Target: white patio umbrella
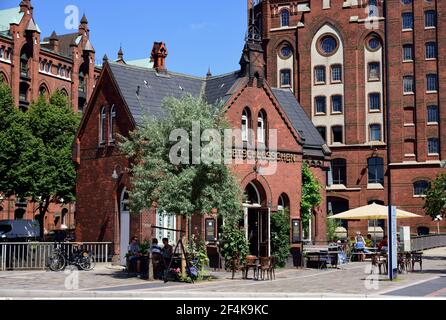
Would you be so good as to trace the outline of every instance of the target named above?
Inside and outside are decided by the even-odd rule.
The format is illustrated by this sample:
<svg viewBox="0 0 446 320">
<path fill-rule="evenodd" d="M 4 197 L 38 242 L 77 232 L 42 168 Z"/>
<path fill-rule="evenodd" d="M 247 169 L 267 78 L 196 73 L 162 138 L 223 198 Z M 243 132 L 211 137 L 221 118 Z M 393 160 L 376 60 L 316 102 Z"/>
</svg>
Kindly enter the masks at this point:
<svg viewBox="0 0 446 320">
<path fill-rule="evenodd" d="M 328 219 L 354 220 L 374 220 L 374 236 L 376 241 L 376 220 L 388 220 L 388 206 L 378 205 L 380 204 L 373 203 L 373 204 L 361 207 L 346 211 L 342 213 L 328 217 Z M 397 219 L 416 218 L 420 218 L 421 216 L 402 210 L 396 209 Z"/>
</svg>

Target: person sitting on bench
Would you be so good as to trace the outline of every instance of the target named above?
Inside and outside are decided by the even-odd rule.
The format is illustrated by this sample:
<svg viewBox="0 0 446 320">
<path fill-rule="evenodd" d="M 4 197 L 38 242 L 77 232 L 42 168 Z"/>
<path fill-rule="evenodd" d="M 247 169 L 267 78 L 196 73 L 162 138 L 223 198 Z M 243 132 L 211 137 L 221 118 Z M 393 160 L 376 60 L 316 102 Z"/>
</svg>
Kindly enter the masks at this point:
<svg viewBox="0 0 446 320">
<path fill-rule="evenodd" d="M 137 273 L 137 263 L 140 259 L 141 255 L 140 251 L 140 247 L 138 242 L 138 238 L 134 236 L 133 238 L 132 236 L 131 242 L 128 248 L 128 269 L 129 273 Z"/>
</svg>

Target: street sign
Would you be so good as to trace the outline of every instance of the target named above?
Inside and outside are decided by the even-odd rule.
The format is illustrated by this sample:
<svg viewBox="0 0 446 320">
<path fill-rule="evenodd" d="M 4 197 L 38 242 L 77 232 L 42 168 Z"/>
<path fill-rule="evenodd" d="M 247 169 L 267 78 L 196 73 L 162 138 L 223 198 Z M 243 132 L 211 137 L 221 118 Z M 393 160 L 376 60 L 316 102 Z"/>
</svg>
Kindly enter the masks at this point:
<svg viewBox="0 0 446 320">
<path fill-rule="evenodd" d="M 389 257 L 388 261 L 389 279 L 393 280 L 397 278 L 397 273 L 398 269 L 397 262 L 397 252 L 398 248 L 397 237 L 397 220 L 396 207 L 392 205 L 389 209 L 388 230 L 388 257 Z"/>
</svg>

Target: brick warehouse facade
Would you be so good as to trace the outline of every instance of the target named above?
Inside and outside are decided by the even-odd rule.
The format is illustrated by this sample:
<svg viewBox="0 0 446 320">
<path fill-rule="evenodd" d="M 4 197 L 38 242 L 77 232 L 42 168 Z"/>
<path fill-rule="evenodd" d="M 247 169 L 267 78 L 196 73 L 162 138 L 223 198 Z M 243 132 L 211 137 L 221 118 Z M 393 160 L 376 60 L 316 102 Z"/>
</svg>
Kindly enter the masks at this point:
<svg viewBox="0 0 446 320">
<path fill-rule="evenodd" d="M 386 15 L 384 2 L 380 0 L 261 0 L 248 3 L 248 21 L 253 19 L 261 30 L 266 58 L 266 78 L 273 87 L 291 88 L 333 152 L 331 171 L 327 179 L 327 198 L 328 210 L 337 213 L 374 202 L 386 204 L 390 171 L 391 176 L 393 203 L 405 210 L 424 215 L 424 200 L 423 193 L 428 183 L 440 173 L 446 157 L 445 105 L 446 51 L 446 1 L 386 0 L 390 9 Z M 436 232 L 436 225 L 430 217 L 404 221 L 403 225 L 410 225 L 413 233 Z M 351 234 L 358 230 L 364 233 L 371 231 L 366 222 L 344 222 L 343 226 Z M 386 156 L 390 145 L 390 162 Z M 385 221 L 380 221 L 381 228 L 385 226 Z M 390 118 L 385 116 L 388 107 Z M 390 121 L 390 132 L 386 131 Z M 443 231 L 446 223 L 442 222 Z"/>
<path fill-rule="evenodd" d="M 66 95 L 74 110 L 81 112 L 92 93 L 97 78 L 100 72 L 100 68 L 95 67 L 95 51 L 89 39 L 90 32 L 87 19 L 83 17 L 77 31 L 71 34 L 57 35 L 54 31 L 50 37 L 43 38 L 39 28 L 33 16 L 33 7 L 30 0 L 20 1 L 20 7 L 0 10 L 0 75 L 6 83 L 10 85 L 16 105 L 25 111 L 31 103 L 43 95 L 47 97 L 57 90 L 62 90 Z M 12 199 L 2 199 L 0 206 L 0 220 L 29 219 L 34 219 L 36 205 L 24 199 Z M 61 206 L 52 204 L 46 217 L 45 227 L 47 231 L 64 228 L 74 229 L 74 205 Z"/>
<path fill-rule="evenodd" d="M 300 246 L 301 239 L 300 207 L 302 162 L 307 161 L 316 176 L 325 176 L 330 152 L 290 90 L 272 89 L 264 79 L 263 49 L 255 40 L 248 38 L 241 62 L 241 70 L 226 75 L 201 78 L 174 73 L 167 70 L 165 64 L 167 49 L 163 43 L 155 43 L 152 53 L 153 66 L 138 67 L 125 62 L 121 51 L 117 62 L 110 62 L 106 57 L 103 70 L 78 132 L 77 143 L 74 159 L 77 164 L 77 222 L 76 237 L 82 241 L 111 241 L 115 243 L 115 252 L 122 259 L 126 252 L 130 235 L 137 235 L 142 239 L 165 236 L 167 234 L 151 228 L 153 226 L 184 230 L 197 235 L 211 244 L 218 240 L 220 222 L 214 211 L 205 217 L 193 216 L 189 227 L 184 218 L 178 217 L 169 222 L 157 209 L 155 204 L 146 212 L 136 215 L 129 215 L 127 206 L 128 192 L 131 188 L 130 179 L 126 170 L 130 163 L 116 148 L 114 137 L 118 134 L 126 136 L 141 123 L 141 114 L 158 114 L 165 96 L 171 96 L 179 98 L 187 92 L 195 96 L 203 96 L 209 104 L 220 100 L 224 102 L 228 121 L 235 129 L 243 128 L 243 124 L 257 132 L 258 122 L 253 120 L 261 117 L 267 128 L 278 129 L 278 151 L 281 155 L 276 174 L 269 176 L 260 174 L 252 163 L 234 164 L 230 166 L 248 197 L 248 201 L 244 204 L 246 232 L 259 232 L 254 226 L 263 225 L 269 229 L 267 216 L 287 206 L 296 232 L 292 242 L 294 246 Z M 314 230 L 315 237 L 322 242 L 326 239 L 326 204 L 315 211 L 319 221 Z M 257 238 L 251 245 L 251 252 L 258 255 L 267 255 L 269 239 Z M 252 142 L 261 138 L 255 134 L 246 138 Z M 175 234 L 170 234 L 171 241 L 175 240 Z M 243 149 L 248 152 L 253 150 Z"/>
</svg>

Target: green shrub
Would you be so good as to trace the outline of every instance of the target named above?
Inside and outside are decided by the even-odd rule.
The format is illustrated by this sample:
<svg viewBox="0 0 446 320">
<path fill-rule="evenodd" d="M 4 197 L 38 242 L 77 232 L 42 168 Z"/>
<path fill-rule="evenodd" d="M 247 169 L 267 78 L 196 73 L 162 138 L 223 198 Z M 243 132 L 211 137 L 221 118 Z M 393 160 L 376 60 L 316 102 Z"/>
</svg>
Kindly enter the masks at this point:
<svg viewBox="0 0 446 320">
<path fill-rule="evenodd" d="M 287 209 L 271 215 L 271 251 L 276 260 L 278 267 L 284 267 L 290 253 L 290 223 L 289 210 Z"/>
</svg>

